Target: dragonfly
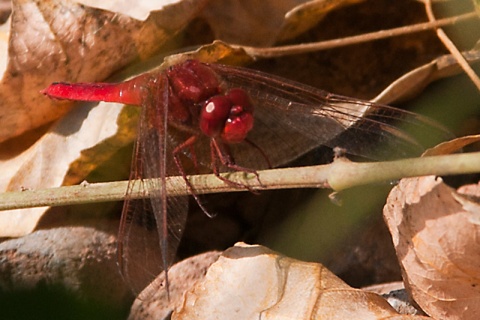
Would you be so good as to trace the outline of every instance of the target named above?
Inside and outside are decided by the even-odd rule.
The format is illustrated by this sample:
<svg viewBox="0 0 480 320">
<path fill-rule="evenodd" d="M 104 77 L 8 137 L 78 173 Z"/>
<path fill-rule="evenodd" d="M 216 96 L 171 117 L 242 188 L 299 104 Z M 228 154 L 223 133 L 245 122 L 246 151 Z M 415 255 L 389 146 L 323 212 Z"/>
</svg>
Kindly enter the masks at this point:
<svg viewBox="0 0 480 320">
<path fill-rule="evenodd" d="M 185 184 L 176 188 L 187 188 L 205 214 L 211 215 L 188 180 L 188 175 L 202 171 L 215 173 L 220 180 L 239 188 L 249 189 L 240 183 L 230 181 L 219 173 L 237 171 L 256 174 L 258 170 L 282 166 L 321 146 L 341 147 L 351 154 L 374 159 L 400 158 L 418 154 L 425 148 L 402 125 L 416 128 L 435 136 L 445 136 L 446 130 L 433 120 L 414 113 L 383 105 L 331 93 L 279 77 L 246 68 L 206 63 L 195 60 L 186 60 L 164 69 L 148 72 L 121 83 L 54 83 L 42 92 L 53 99 L 117 102 L 142 107 L 134 150 L 130 178 L 123 209 L 118 237 L 118 264 L 125 280 L 135 293 L 140 293 L 160 272 L 165 271 L 168 294 L 168 269 L 173 262 L 186 222 L 188 203 L 188 196 L 170 196 L 166 190 L 166 178 L 173 175 L 183 176 Z M 132 199 L 130 195 L 136 183 L 149 194 L 149 199 Z"/>
</svg>

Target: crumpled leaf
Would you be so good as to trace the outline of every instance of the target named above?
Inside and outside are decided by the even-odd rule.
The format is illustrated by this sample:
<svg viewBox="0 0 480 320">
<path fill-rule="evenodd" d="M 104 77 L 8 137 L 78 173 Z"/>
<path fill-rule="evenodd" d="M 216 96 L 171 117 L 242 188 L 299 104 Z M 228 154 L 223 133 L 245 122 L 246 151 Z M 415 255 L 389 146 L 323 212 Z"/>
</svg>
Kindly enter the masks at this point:
<svg viewBox="0 0 480 320">
<path fill-rule="evenodd" d="M 176 307 L 182 304 L 184 293 L 196 284 L 195 283 L 203 278 L 208 269 L 220 256 L 222 252 L 214 251 L 209 251 L 183 260 L 177 263 L 170 268 L 168 272 L 168 276 L 170 283 L 170 291 L 168 295 L 165 285 L 165 272 L 162 272 L 140 295 L 134 302 L 130 311 L 129 319 L 150 319 L 154 320 L 165 319 L 170 319 L 169 316 Z"/>
<path fill-rule="evenodd" d="M 87 7 L 72 1 L 30 1 L 13 1 L 7 66 L 0 85 L 0 115 L 3 124 L 0 130 L 0 142 L 57 119 L 67 112 L 68 108 L 59 109 L 57 103 L 44 97 L 39 92 L 51 83 L 57 81 L 90 82 L 103 80 L 117 70 L 137 59 L 146 59 L 158 51 L 164 43 L 184 27 L 199 11 L 205 0 L 195 0 L 183 1 L 175 6 L 167 6 L 163 10 L 151 14 L 147 20 L 141 21 L 115 13 Z"/>
<path fill-rule="evenodd" d="M 404 179 L 390 193 L 384 211 L 384 217 L 391 232 L 397 255 L 400 262 L 405 283 L 416 303 L 428 314 L 437 319 L 478 319 L 480 315 L 480 263 L 480 243 L 479 206 L 478 202 L 479 186 L 456 192 L 455 190 L 443 183 L 442 179 L 431 176 L 418 178 Z"/>
<path fill-rule="evenodd" d="M 320 264 L 303 262 L 282 256 L 264 247 L 257 245 L 250 246 L 240 243 L 224 252 L 220 258 L 208 270 L 204 280 L 197 283 L 193 289 L 186 293 L 184 304 L 175 310 L 172 319 L 229 319 L 233 317 L 237 319 L 310 319 L 314 318 L 339 319 L 419 319 L 423 317 L 411 316 L 401 316 L 381 297 L 373 293 L 351 288 Z"/>
<path fill-rule="evenodd" d="M 271 46 L 276 42 L 288 40 L 307 30 L 319 22 L 326 14 L 334 9 L 353 3 L 361 2 L 363 0 L 316 0 L 312 1 L 288 0 L 258 1 L 254 0 L 226 0 L 222 1 L 211 1 L 202 14 L 208 22 L 215 35 L 215 39 L 237 44 L 253 46 Z"/>
</svg>

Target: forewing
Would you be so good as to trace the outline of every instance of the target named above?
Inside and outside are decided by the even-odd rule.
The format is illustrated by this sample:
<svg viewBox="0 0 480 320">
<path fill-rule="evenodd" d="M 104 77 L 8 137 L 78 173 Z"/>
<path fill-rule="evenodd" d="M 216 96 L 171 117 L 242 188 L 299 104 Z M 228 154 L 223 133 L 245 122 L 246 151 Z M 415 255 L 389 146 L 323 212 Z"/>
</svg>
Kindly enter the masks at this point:
<svg viewBox="0 0 480 320">
<path fill-rule="evenodd" d="M 297 158 L 307 152 L 321 145 L 345 148 L 347 153 L 374 159 L 385 159 L 400 158 L 419 154 L 425 147 L 418 142 L 413 132 L 419 132 L 423 135 L 430 135 L 438 140 L 449 136 L 448 131 L 438 124 L 417 114 L 386 106 L 333 94 L 288 80 L 252 70 L 220 65 L 210 65 L 220 77 L 225 88 L 241 87 L 248 92 L 255 105 L 255 119 L 254 128 L 248 136 L 268 157 L 273 166 L 283 165 Z M 251 150 L 245 144 L 233 145 L 235 160 L 241 165 L 258 168 L 258 156 L 252 156 Z"/>
<path fill-rule="evenodd" d="M 167 135 L 168 103 L 168 90 L 166 77 L 162 75 L 156 79 L 152 80 L 146 88 L 145 101 L 143 105 L 133 159 L 131 175 L 122 217 L 119 235 L 119 262 L 123 276 L 135 293 L 141 292 L 161 271 L 166 270 L 173 263 L 177 248 L 184 229 L 188 206 L 188 200 L 186 196 L 171 197 L 167 194 L 166 187 L 167 172 L 172 172 L 173 163 L 171 151 L 173 147 L 168 141 Z M 136 183 L 139 183 L 144 193 L 149 194 L 148 198 L 135 200 L 128 197 Z M 141 179 L 140 183 L 134 180 Z"/>
</svg>

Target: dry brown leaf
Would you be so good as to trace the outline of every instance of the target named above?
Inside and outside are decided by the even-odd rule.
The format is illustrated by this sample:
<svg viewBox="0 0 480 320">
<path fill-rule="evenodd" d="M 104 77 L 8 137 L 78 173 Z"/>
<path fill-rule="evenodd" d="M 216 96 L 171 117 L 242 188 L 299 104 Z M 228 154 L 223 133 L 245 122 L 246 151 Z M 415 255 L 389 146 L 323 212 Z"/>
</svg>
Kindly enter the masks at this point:
<svg viewBox="0 0 480 320">
<path fill-rule="evenodd" d="M 254 61 L 254 58 L 249 55 L 240 47 L 234 47 L 221 41 L 215 41 L 211 44 L 204 45 L 193 51 L 190 51 L 165 57 L 165 61 L 161 67 L 165 67 L 190 59 L 196 59 L 208 63 L 219 63 L 233 65 L 243 65 Z"/>
<path fill-rule="evenodd" d="M 306 31 L 322 20 L 327 13 L 341 8 L 341 7 L 365 1 L 363 0 L 337 0 L 333 1 L 321 0 L 313 0 L 298 5 L 285 14 L 285 19 L 282 24 L 280 29 L 279 29 L 276 41 L 279 42 L 288 40 Z"/>
<path fill-rule="evenodd" d="M 435 59 L 429 63 L 419 67 L 405 74 L 393 82 L 376 97 L 372 100 L 379 103 L 388 104 L 402 102 L 412 98 L 419 94 L 431 83 L 437 80 L 459 74 L 463 72 L 456 59 L 451 55 L 445 55 Z M 480 50 L 473 50 L 468 52 L 463 53 L 465 58 L 472 64 L 480 62 Z"/>
<path fill-rule="evenodd" d="M 428 177 L 405 179 L 390 192 L 384 211 L 384 217 L 390 230 L 402 270 L 405 283 L 415 301 L 426 313 L 437 319 L 478 319 L 480 315 L 480 242 L 480 227 L 478 223 L 479 205 L 472 202 L 445 184 L 441 178 Z M 477 187 L 476 195 L 480 194 Z"/>
<path fill-rule="evenodd" d="M 480 141 L 480 135 L 468 135 L 470 136 L 465 136 L 441 143 L 436 146 L 425 151 L 422 156 L 428 156 L 441 155 L 450 154 L 461 151 L 461 149 L 471 144 L 476 143 Z"/>
<path fill-rule="evenodd" d="M 145 59 L 157 52 L 165 42 L 183 28 L 201 9 L 205 0 L 196 0 L 183 1 L 177 5 L 165 7 L 160 11 L 151 14 L 144 22 L 113 12 L 89 8 L 75 2 L 59 0 L 55 1 L 14 1 L 11 22 L 8 55 L 8 63 L 0 87 L 0 115 L 3 124 L 0 130 L 0 142 L 57 119 L 67 112 L 68 108 L 58 108 L 58 104 L 38 93 L 52 82 L 59 81 L 89 82 L 103 80 L 117 70 L 137 59 Z"/>
<path fill-rule="evenodd" d="M 320 264 L 303 262 L 282 256 L 264 247 L 256 245 L 237 244 L 236 246 L 227 250 L 208 270 L 204 280 L 197 283 L 193 289 L 186 293 L 183 305 L 177 309 L 172 316 L 173 319 L 308 319 L 314 318 L 341 319 L 421 319 L 422 317 L 400 315 L 382 298 L 375 294 L 350 287 Z"/>
<path fill-rule="evenodd" d="M 208 22 L 214 33 L 216 39 L 237 44 L 263 47 L 272 45 L 277 42 L 287 40 L 307 30 L 316 24 L 330 11 L 352 3 L 356 3 L 363 0 L 317 0 L 313 1 L 301 0 L 271 0 L 267 1 L 245 0 L 226 0 L 222 1 L 211 1 L 205 9 L 203 15 Z"/>
</svg>

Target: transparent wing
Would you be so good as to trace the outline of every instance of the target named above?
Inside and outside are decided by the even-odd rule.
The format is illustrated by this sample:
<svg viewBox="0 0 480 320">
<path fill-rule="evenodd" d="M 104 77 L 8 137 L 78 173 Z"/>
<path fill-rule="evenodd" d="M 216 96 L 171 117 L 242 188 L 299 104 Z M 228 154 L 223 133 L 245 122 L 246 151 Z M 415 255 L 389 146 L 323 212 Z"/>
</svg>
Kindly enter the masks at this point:
<svg viewBox="0 0 480 320">
<path fill-rule="evenodd" d="M 120 225 L 118 252 L 119 262 L 124 278 L 135 293 L 141 292 L 161 271 L 166 270 L 173 263 L 178 245 L 184 229 L 188 207 L 188 200 L 187 196 L 169 197 L 166 191 L 166 178 L 168 173 L 174 170 L 171 154 L 172 147 L 168 140 L 168 136 L 166 132 L 168 115 L 168 99 L 166 79 L 162 74 L 155 82 L 149 85 L 142 111 L 132 164 L 132 170 Z M 136 200 L 127 198 L 138 182 L 142 191 L 149 194 L 149 198 Z M 141 178 L 141 182 L 134 181 Z"/>
<path fill-rule="evenodd" d="M 370 102 L 333 94 L 288 80 L 252 70 L 220 65 L 209 65 L 223 81 L 222 85 L 227 88 L 240 87 L 248 92 L 256 106 L 254 128 L 247 137 L 265 152 L 274 166 L 286 164 L 320 145 L 345 148 L 348 153 L 374 159 L 391 159 L 417 155 L 426 147 L 419 142 L 419 133 L 423 141 L 437 142 L 451 136 L 447 129 L 431 120 L 414 113 Z M 245 166 L 253 165 L 257 169 L 255 160 L 246 144 L 232 145 L 236 161 Z M 425 139 L 427 135 L 432 139 Z"/>
</svg>

